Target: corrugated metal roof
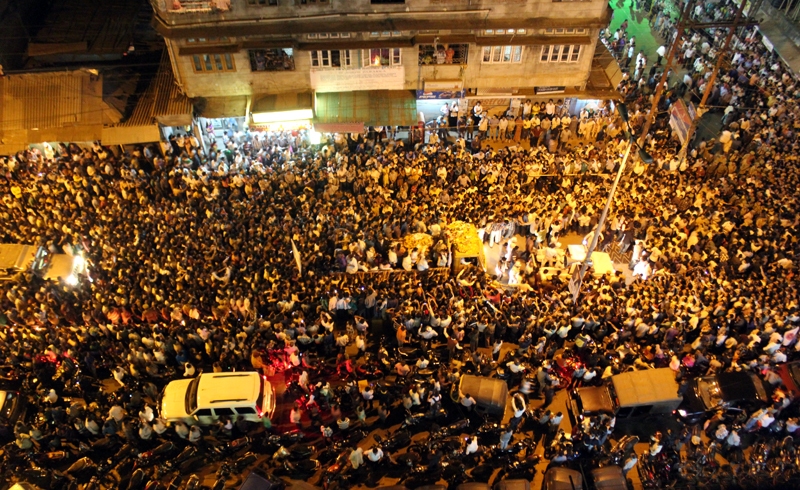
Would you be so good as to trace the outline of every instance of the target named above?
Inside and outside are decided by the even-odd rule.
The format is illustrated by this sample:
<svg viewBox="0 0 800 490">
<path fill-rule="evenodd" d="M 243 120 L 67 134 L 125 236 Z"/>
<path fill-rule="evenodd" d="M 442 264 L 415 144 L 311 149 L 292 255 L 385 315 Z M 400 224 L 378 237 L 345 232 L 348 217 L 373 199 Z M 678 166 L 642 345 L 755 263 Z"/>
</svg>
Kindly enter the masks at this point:
<svg viewBox="0 0 800 490">
<path fill-rule="evenodd" d="M 182 115 L 192 115 L 192 105 L 188 98 L 180 90 L 176 83 L 170 61 L 169 55 L 165 49 L 162 57 L 161 64 L 155 82 L 156 83 L 154 114 L 156 117 L 163 116 Z"/>
<path fill-rule="evenodd" d="M 57 72 L 6 76 L 2 80 L 2 92 L 1 96 L 3 107 L 0 129 L 7 131 L 52 128 L 78 124 L 84 119 L 83 94 L 83 83 L 90 75 L 82 72 Z"/>
<path fill-rule="evenodd" d="M 168 54 L 165 50 L 157 74 L 137 103 L 132 114 L 121 126 L 126 127 L 151 125 L 159 122 L 159 118 L 169 118 L 175 116 L 192 116 L 192 105 L 189 99 L 181 93 L 175 81 Z M 167 125 L 172 124 L 167 121 Z"/>
</svg>

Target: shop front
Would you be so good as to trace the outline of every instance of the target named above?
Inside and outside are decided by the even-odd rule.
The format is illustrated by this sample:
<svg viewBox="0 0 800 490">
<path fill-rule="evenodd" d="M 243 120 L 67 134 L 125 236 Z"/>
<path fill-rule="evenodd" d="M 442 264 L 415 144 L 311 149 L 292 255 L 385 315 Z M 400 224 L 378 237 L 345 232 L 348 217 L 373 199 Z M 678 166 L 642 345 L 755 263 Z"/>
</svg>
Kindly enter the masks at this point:
<svg viewBox="0 0 800 490">
<path fill-rule="evenodd" d="M 445 124 L 455 130 L 458 114 L 467 115 L 469 110 L 467 101 L 464 99 L 465 93 L 462 80 L 424 80 L 422 89 L 416 91 L 418 121 L 427 124 L 437 121 L 439 117 L 447 115 L 448 119 Z"/>
<path fill-rule="evenodd" d="M 253 103 L 250 116 L 250 131 L 289 131 L 306 130 L 311 128 L 313 116 L 312 95 L 309 91 L 299 93 L 292 93 L 261 96 Z"/>
<path fill-rule="evenodd" d="M 411 91 L 405 90 L 370 90 L 368 91 L 336 92 L 316 93 L 314 108 L 314 127 L 317 132 L 338 133 L 363 132 L 365 128 L 392 127 L 406 128 L 416 125 L 417 120 L 416 107 L 416 101 Z"/>
</svg>

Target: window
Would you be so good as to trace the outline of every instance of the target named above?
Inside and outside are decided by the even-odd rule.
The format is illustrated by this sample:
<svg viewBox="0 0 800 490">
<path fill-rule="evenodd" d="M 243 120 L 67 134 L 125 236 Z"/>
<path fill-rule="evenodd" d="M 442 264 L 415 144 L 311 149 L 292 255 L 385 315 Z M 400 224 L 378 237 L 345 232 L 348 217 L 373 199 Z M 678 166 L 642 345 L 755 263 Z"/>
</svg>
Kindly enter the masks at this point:
<svg viewBox="0 0 800 490">
<path fill-rule="evenodd" d="M 630 416 L 633 411 L 633 407 L 626 407 L 624 408 L 620 408 L 617 413 L 615 417 L 622 418 L 626 418 Z"/>
<path fill-rule="evenodd" d="M 278 4 L 278 0 L 247 0 L 248 5 L 259 6 L 277 6 Z"/>
<path fill-rule="evenodd" d="M 256 412 L 255 408 L 249 407 L 237 407 L 235 411 L 239 414 L 255 414 Z"/>
<path fill-rule="evenodd" d="M 232 409 L 228 408 L 218 408 L 214 409 L 216 416 L 230 416 L 234 415 L 234 411 Z"/>
<path fill-rule="evenodd" d="M 483 63 L 517 63 L 521 62 L 522 46 L 485 46 L 483 49 Z"/>
<path fill-rule="evenodd" d="M 446 64 L 467 64 L 468 54 L 468 44 L 440 44 L 436 45 L 419 45 L 419 65 Z"/>
<path fill-rule="evenodd" d="M 231 54 L 208 54 L 206 55 L 193 55 L 193 67 L 195 72 L 203 72 L 207 73 L 214 72 L 230 72 L 235 71 L 235 66 Z"/>
<path fill-rule="evenodd" d="M 579 59 L 581 49 L 581 45 L 550 45 L 548 46 L 543 46 L 540 61 L 553 63 L 557 62 L 562 63 L 568 63 L 577 62 Z"/>
<path fill-rule="evenodd" d="M 251 71 L 255 72 L 260 71 L 293 71 L 295 67 L 292 48 L 279 48 L 275 49 L 249 50 L 249 54 L 251 67 Z"/>
<path fill-rule="evenodd" d="M 558 35 L 565 34 L 586 34 L 586 28 L 550 28 L 545 30 L 545 34 L 554 34 Z"/>
<path fill-rule="evenodd" d="M 325 39 L 350 38 L 352 33 L 311 33 L 307 35 L 307 39 Z"/>
<path fill-rule="evenodd" d="M 351 54 L 349 50 L 321 50 L 319 51 L 313 51 L 310 53 L 311 57 L 311 63 L 312 67 L 331 67 L 333 68 L 348 67 L 352 66 L 351 59 Z"/>
<path fill-rule="evenodd" d="M 194 415 L 199 417 L 202 416 L 212 416 L 211 409 L 200 409 L 196 411 Z"/>
<path fill-rule="evenodd" d="M 327 4 L 328 0 L 299 0 L 299 4 L 302 5 L 308 5 Z"/>
<path fill-rule="evenodd" d="M 488 29 L 483 31 L 483 35 L 489 36 L 494 35 L 507 35 L 522 34 L 526 34 L 526 29 Z"/>
<path fill-rule="evenodd" d="M 375 37 L 373 38 L 382 37 L 399 37 L 403 35 L 404 34 L 400 31 L 384 31 L 378 32 L 379 31 L 374 31 L 369 33 L 370 37 Z"/>
<path fill-rule="evenodd" d="M 374 67 L 385 66 L 397 66 L 402 64 L 400 48 L 375 48 L 364 50 L 362 61 L 365 67 L 370 66 Z"/>
</svg>

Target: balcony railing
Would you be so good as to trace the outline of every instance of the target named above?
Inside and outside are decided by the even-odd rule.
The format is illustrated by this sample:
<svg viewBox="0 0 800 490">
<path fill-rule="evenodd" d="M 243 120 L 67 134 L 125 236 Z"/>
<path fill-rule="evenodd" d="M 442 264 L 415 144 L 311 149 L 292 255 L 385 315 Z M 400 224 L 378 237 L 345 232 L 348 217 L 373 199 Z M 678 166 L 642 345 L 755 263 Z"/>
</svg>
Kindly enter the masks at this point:
<svg viewBox="0 0 800 490">
<path fill-rule="evenodd" d="M 200 13 L 218 11 L 226 11 L 230 10 L 230 0 L 166 0 L 169 13 Z"/>
</svg>

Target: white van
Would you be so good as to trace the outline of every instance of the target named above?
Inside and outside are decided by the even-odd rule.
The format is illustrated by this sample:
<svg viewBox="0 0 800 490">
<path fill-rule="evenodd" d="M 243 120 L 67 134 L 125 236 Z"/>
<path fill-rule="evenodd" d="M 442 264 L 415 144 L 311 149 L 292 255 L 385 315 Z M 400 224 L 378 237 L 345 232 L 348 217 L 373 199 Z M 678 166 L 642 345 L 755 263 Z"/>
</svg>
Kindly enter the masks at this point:
<svg viewBox="0 0 800 490">
<path fill-rule="evenodd" d="M 0 244 L 0 281 L 9 281 L 14 279 L 17 275 L 28 271 L 33 268 L 35 263 L 40 263 L 44 253 L 44 250 L 34 245 L 16 244 Z"/>
<path fill-rule="evenodd" d="M 43 247 L 27 244 L 0 244 L 0 281 L 10 281 L 22 274 L 31 272 L 51 281 L 62 281 L 70 286 L 78 283 L 78 276 L 88 273 L 86 261 L 81 253 L 72 255 L 60 253 L 50 253 Z"/>
<path fill-rule="evenodd" d="M 264 416 L 272 417 L 275 407 L 275 399 L 273 388 L 266 377 L 256 372 L 228 372 L 224 373 L 204 373 L 193 379 L 183 379 L 170 382 L 163 391 L 159 403 L 159 415 L 169 423 L 182 421 L 190 425 L 212 425 L 223 416 L 227 416 L 236 421 L 241 414 L 246 421 L 261 422 Z"/>
</svg>

